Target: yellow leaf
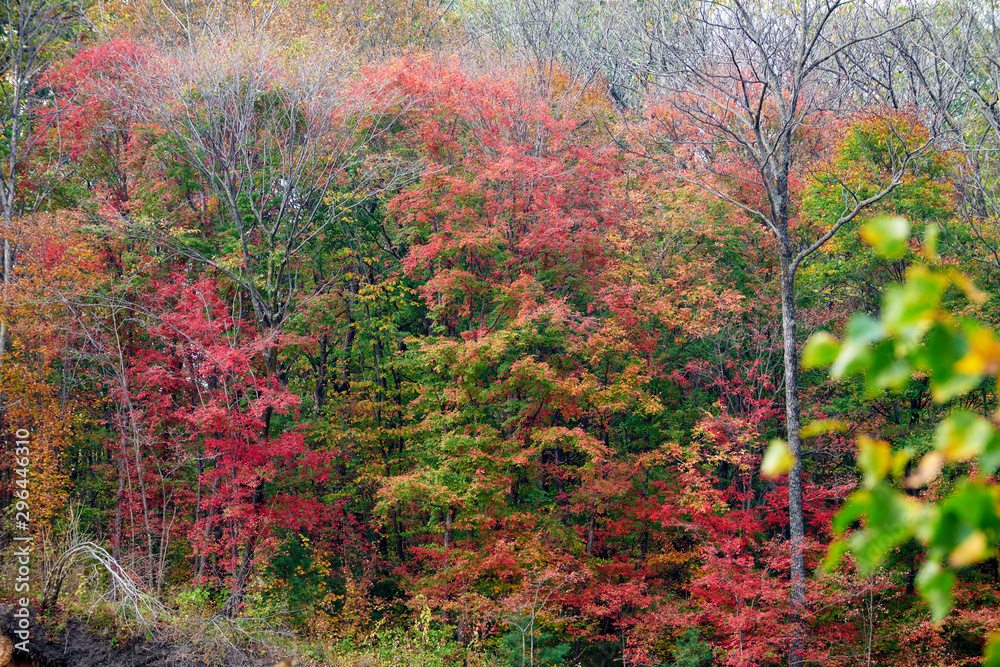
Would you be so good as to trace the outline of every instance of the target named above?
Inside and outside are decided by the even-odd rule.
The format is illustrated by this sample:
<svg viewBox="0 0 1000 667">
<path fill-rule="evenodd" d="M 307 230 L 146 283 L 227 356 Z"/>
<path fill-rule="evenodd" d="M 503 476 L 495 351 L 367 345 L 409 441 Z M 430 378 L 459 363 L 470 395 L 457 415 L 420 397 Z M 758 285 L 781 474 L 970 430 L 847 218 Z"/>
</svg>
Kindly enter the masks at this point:
<svg viewBox="0 0 1000 667">
<path fill-rule="evenodd" d="M 763 458 L 761 466 L 761 474 L 765 477 L 770 478 L 774 478 L 786 473 L 791 469 L 795 462 L 795 458 L 788 448 L 786 443 L 780 439 L 772 440 Z"/>
<path fill-rule="evenodd" d="M 965 375 L 973 375 L 992 374 L 1000 370 L 1000 343 L 989 329 L 984 327 L 975 329 L 968 337 L 969 349 L 966 355 L 955 364 L 954 370 Z"/>
<path fill-rule="evenodd" d="M 907 450 L 897 452 L 893 455 L 891 467 L 894 476 L 901 477 L 904 473 L 906 467 L 912 458 L 912 453 Z"/>
<path fill-rule="evenodd" d="M 900 216 L 882 216 L 874 219 L 862 226 L 861 233 L 862 238 L 878 252 L 882 257 L 889 259 L 899 259 L 904 255 L 907 249 L 910 230 L 910 224 L 908 220 Z"/>
<path fill-rule="evenodd" d="M 953 284 L 961 290 L 971 302 L 978 304 L 982 304 L 988 299 L 988 295 L 977 288 L 969 277 L 958 271 L 951 269 L 947 273 Z"/>
<path fill-rule="evenodd" d="M 955 548 L 950 554 L 949 559 L 950 564 L 954 567 L 962 567 L 982 561 L 987 555 L 988 551 L 988 547 L 986 535 L 981 531 L 977 530 L 972 533 Z"/>
<path fill-rule="evenodd" d="M 887 442 L 880 440 L 875 440 L 865 435 L 861 435 L 858 439 L 858 453 L 857 462 L 864 474 L 864 482 L 866 487 L 871 488 L 883 479 L 890 469 L 892 458 L 891 446 Z"/>
<path fill-rule="evenodd" d="M 802 428 L 800 432 L 800 436 L 805 439 L 824 433 L 840 433 L 848 430 L 847 424 L 840 420 L 834 419 L 822 419 L 810 423 Z"/>
<path fill-rule="evenodd" d="M 939 451 L 932 451 L 924 456 L 921 460 L 916 472 L 906 479 L 906 486 L 909 488 L 918 488 L 925 485 L 938 476 L 945 461 L 944 454 Z"/>
<path fill-rule="evenodd" d="M 937 245 L 940 229 L 938 225 L 932 223 L 927 225 L 925 232 L 924 241 L 922 250 L 925 260 L 930 263 L 936 263 L 939 258 L 937 251 Z"/>
<path fill-rule="evenodd" d="M 940 423 L 935 433 L 935 448 L 942 453 L 947 461 L 958 461 L 967 460 L 980 455 L 986 451 L 996 434 L 994 429 L 988 421 L 979 416 L 964 410 L 959 410 Z"/>
</svg>

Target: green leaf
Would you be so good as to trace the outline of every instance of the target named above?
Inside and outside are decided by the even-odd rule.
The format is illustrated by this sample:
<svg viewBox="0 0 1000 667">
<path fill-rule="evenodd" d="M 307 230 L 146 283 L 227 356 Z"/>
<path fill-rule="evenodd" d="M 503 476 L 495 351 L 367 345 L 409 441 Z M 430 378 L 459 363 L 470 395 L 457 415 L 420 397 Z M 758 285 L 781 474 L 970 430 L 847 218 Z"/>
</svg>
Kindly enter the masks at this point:
<svg viewBox="0 0 1000 667">
<path fill-rule="evenodd" d="M 918 364 L 930 372 L 930 386 L 932 397 L 937 403 L 943 403 L 972 389 L 980 382 L 981 376 L 961 373 L 956 370 L 957 363 L 966 356 L 969 348 L 967 338 L 951 327 L 936 323 L 928 332 L 924 343 L 916 354 Z"/>
<path fill-rule="evenodd" d="M 864 314 L 857 313 L 852 315 L 848 323 L 847 330 L 847 336 L 849 339 L 867 343 L 875 343 L 885 338 L 885 330 L 880 322 Z"/>
<path fill-rule="evenodd" d="M 950 612 L 953 602 L 951 593 L 955 578 L 954 574 L 949 570 L 943 568 L 938 561 L 929 560 L 924 563 L 916 577 L 916 582 L 921 593 L 930 606 L 933 621 L 940 621 Z"/>
<path fill-rule="evenodd" d="M 890 469 L 892 461 L 892 453 L 889 443 L 863 435 L 858 438 L 858 449 L 857 464 L 864 474 L 864 487 L 871 489 L 881 482 Z"/>
<path fill-rule="evenodd" d="M 900 216 L 883 216 L 874 219 L 864 225 L 861 230 L 861 236 L 881 257 L 892 260 L 901 258 L 907 252 L 910 230 L 910 224 L 908 220 Z"/>
<path fill-rule="evenodd" d="M 835 360 L 840 349 L 840 341 L 827 331 L 818 331 L 809 338 L 803 348 L 801 362 L 803 368 L 810 369 L 829 366 Z"/>
<path fill-rule="evenodd" d="M 1000 436 L 995 436 L 987 444 L 985 451 L 979 457 L 980 468 L 979 473 L 984 476 L 992 475 L 1000 465 Z"/>
<path fill-rule="evenodd" d="M 872 353 L 868 344 L 854 340 L 849 340 L 843 345 L 837 358 L 830 368 L 830 376 L 836 379 L 840 379 L 854 375 L 870 366 Z"/>
<path fill-rule="evenodd" d="M 896 354 L 896 346 L 890 341 L 883 341 L 875 347 L 870 359 L 870 365 L 865 376 L 866 395 L 873 398 L 887 388 L 901 389 L 912 377 L 912 368 L 910 362 L 905 358 L 898 358 Z"/>
<path fill-rule="evenodd" d="M 829 546 L 827 554 L 824 559 L 821 566 L 824 571 L 829 572 L 833 571 L 839 565 L 849 548 L 847 542 L 843 540 L 836 540 Z"/>
<path fill-rule="evenodd" d="M 994 633 L 990 638 L 986 647 L 983 667 L 1000 667 L 1000 633 Z"/>
<path fill-rule="evenodd" d="M 893 456 L 891 470 L 893 475 L 898 478 L 902 477 L 905 473 L 907 465 L 912 461 L 913 453 L 910 449 L 905 449 L 897 452 Z"/>
<path fill-rule="evenodd" d="M 965 539 L 972 530 L 983 530 L 995 537 L 1000 530 L 1000 519 L 997 515 L 997 507 L 1000 502 L 1000 489 L 992 485 L 963 480 L 941 505 L 941 517 L 936 523 L 932 541 L 947 551 L 954 549 Z"/>
<path fill-rule="evenodd" d="M 860 490 L 850 495 L 833 520 L 832 525 L 834 531 L 839 534 L 843 534 L 852 524 L 866 514 L 873 499 L 872 492 L 865 490 Z"/>
<path fill-rule="evenodd" d="M 870 573 L 879 565 L 889 551 L 913 536 L 914 528 L 924 518 L 906 497 L 885 483 L 880 483 L 870 490 L 860 490 L 851 495 L 832 523 L 835 532 L 842 534 L 859 519 L 865 517 L 865 528 L 854 531 L 847 540 L 851 550 L 854 555 L 859 569 L 864 575 Z"/>
<path fill-rule="evenodd" d="M 883 339 L 886 335 L 881 325 L 869 316 L 861 314 L 854 314 L 848 324 L 846 338 L 839 352 L 830 369 L 830 375 L 835 378 L 841 378 L 853 375 L 870 366 L 872 353 L 870 345 Z"/>
<path fill-rule="evenodd" d="M 921 265 L 913 265 L 907 272 L 907 280 L 901 285 L 896 285 L 884 290 L 882 301 L 882 323 L 886 332 L 913 341 L 926 331 L 935 321 L 938 308 L 950 281 L 943 275 L 933 272 Z"/>
</svg>

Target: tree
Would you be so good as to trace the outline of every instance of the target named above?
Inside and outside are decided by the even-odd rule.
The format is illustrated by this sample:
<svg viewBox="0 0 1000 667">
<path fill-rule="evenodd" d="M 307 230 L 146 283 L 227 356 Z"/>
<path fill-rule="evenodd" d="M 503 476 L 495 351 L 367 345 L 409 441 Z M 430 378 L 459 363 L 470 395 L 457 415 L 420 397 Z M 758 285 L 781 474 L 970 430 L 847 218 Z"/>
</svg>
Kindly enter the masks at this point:
<svg viewBox="0 0 1000 667">
<path fill-rule="evenodd" d="M 265 34 L 269 24 L 280 9 L 279 2 L 244 0 L 236 2 L 224 0 L 168 0 L 160 2 L 153 0 L 98 0 L 88 6 L 88 15 L 98 33 L 109 39 L 128 37 L 144 43 L 152 43 L 160 47 L 187 46 L 221 40 L 238 33 L 242 38 L 253 41 Z"/>
<path fill-rule="evenodd" d="M 605 147 L 605 136 L 579 120 L 586 111 L 556 116 L 549 100 L 505 79 L 471 76 L 452 65 L 419 60 L 393 64 L 394 88 L 422 102 L 400 116 L 394 140 L 425 162 L 426 172 L 388 204 L 409 250 L 401 263 L 427 320 L 413 329 L 400 370 L 412 393 L 403 427 L 389 432 L 377 426 L 346 438 L 357 452 L 361 439 L 386 440 L 386 476 L 380 480 L 378 514 L 398 536 L 401 522 L 408 547 L 405 585 L 456 621 L 463 637 L 501 615 L 531 638 L 518 587 L 534 590 L 533 573 L 546 567 L 580 575 L 548 600 L 563 617 L 578 655 L 620 655 L 637 664 L 654 659 L 655 639 L 632 628 L 670 592 L 680 592 L 692 554 L 673 519 L 684 481 L 672 464 L 685 456 L 664 441 L 683 429 L 667 431 L 672 420 L 686 417 L 666 414 L 653 392 L 684 394 L 672 372 L 691 358 L 684 341 L 699 343 L 725 329 L 719 321 L 743 315 L 742 300 L 701 246 L 720 242 L 712 209 L 725 209 L 686 183 L 665 195 L 662 173 L 632 170 Z M 503 605 L 515 605 L 517 613 L 498 612 Z M 708 467 L 720 457 L 706 454 Z"/>
<path fill-rule="evenodd" d="M 261 45 L 241 46 L 224 42 L 212 47 L 195 46 L 171 59 L 153 58 L 134 70 L 137 80 L 117 102 L 135 107 L 135 120 L 162 134 L 157 143 L 174 161 L 188 166 L 216 198 L 222 214 L 218 231 L 223 237 L 222 247 L 206 253 L 195 243 L 171 243 L 174 248 L 219 271 L 238 284 L 248 300 L 258 330 L 263 336 L 279 335 L 299 294 L 302 247 L 331 224 L 337 210 L 357 206 L 355 192 L 339 190 L 347 170 L 361 167 L 365 142 L 355 142 L 356 132 L 364 134 L 371 120 L 354 99 L 339 97 L 344 87 L 329 63 L 320 62 L 291 71 L 282 71 L 273 49 Z M 275 345 L 262 352 L 268 373 L 281 377 Z M 191 234 L 183 230 L 165 230 L 164 239 Z"/>
<path fill-rule="evenodd" d="M 421 101 L 400 117 L 397 140 L 427 165 L 421 179 L 389 204 L 410 243 L 402 266 L 425 304 L 428 320 L 420 338 L 408 340 L 408 376 L 416 378 L 407 456 L 413 467 L 386 480 L 380 492 L 380 512 L 404 514 L 410 522 L 417 585 L 439 606 L 463 617 L 497 604 L 495 598 L 531 569 L 528 555 L 514 556 L 517 544 L 530 544 L 542 563 L 562 562 L 577 568 L 572 552 L 579 545 L 590 558 L 601 543 L 602 519 L 593 506 L 629 482 L 613 478 L 608 442 L 622 413 L 656 411 L 656 404 L 644 391 L 643 360 L 613 324 L 588 312 L 601 301 L 611 257 L 603 234 L 617 224 L 622 212 L 615 157 L 594 151 L 576 118 L 554 119 L 547 101 L 527 94 L 509 81 L 471 77 L 450 64 L 404 60 L 390 67 L 395 94 Z M 545 504 L 566 517 L 575 529 L 531 514 Z M 535 537 L 522 521 L 526 517 L 552 536 Z"/>
<path fill-rule="evenodd" d="M 602 71 L 603 55 L 612 45 L 616 25 L 612 17 L 624 10 L 616 4 L 587 0 L 503 0 L 499 2 L 472 3 L 464 18 L 471 36 L 480 42 L 490 58 L 528 69 L 529 85 L 536 86 L 544 93 L 554 94 L 559 78 L 565 78 L 576 84 L 569 87 L 565 107 L 571 107 L 579 102 L 580 93 L 589 88 L 597 87 L 606 73 Z"/>
<path fill-rule="evenodd" d="M 754 0 L 727 0 L 666 8 L 655 3 L 637 30 L 649 42 L 649 62 L 635 63 L 666 95 L 659 110 L 652 111 L 655 121 L 650 139 L 667 150 L 666 156 L 642 149 L 668 170 L 743 208 L 763 225 L 775 239 L 780 268 L 786 434 L 788 448 L 795 460 L 789 477 L 791 564 L 792 636 L 789 648 L 789 666 L 803 665 L 805 598 L 804 527 L 802 503 L 802 454 L 797 337 L 796 275 L 802 264 L 867 207 L 886 197 L 899 183 L 915 157 L 927 149 L 927 142 L 912 148 L 907 127 L 893 126 L 894 141 L 885 175 L 873 188 L 862 190 L 849 181 L 837 180 L 840 192 L 839 211 L 828 224 L 814 228 L 797 223 L 797 183 L 813 158 L 810 128 L 849 108 L 848 79 L 836 77 L 838 56 L 875 37 L 862 13 L 849 2 L 758 2 Z"/>
<path fill-rule="evenodd" d="M 302 434 L 293 430 L 276 433 L 264 423 L 272 415 L 295 414 L 299 399 L 269 375 L 259 373 L 253 362 L 257 334 L 252 326 L 233 317 L 212 279 L 189 280 L 182 274 L 168 274 L 152 283 L 145 310 L 156 317 L 148 325 L 149 338 L 129 351 L 124 380 L 114 394 L 121 409 L 119 430 L 131 443 L 128 490 L 122 501 L 138 519 L 131 528 L 147 541 L 148 583 L 160 588 L 173 537 L 185 536 L 196 552 L 193 574 L 198 579 L 224 578 L 232 591 L 224 610 L 231 615 L 239 611 L 256 552 L 272 538 L 276 526 L 297 529 L 322 522 L 326 511 L 319 503 L 284 492 L 309 467 L 298 460 L 305 450 Z"/>
<path fill-rule="evenodd" d="M 907 140 L 913 149 L 929 139 L 929 131 L 915 112 L 886 109 L 871 115 L 862 113 L 844 121 L 839 141 L 821 174 L 803 187 L 800 210 L 802 221 L 830 225 L 839 216 L 841 207 L 841 182 L 853 182 L 861 194 L 872 191 L 888 178 L 893 162 L 892 153 L 900 151 L 894 144 L 900 139 L 892 133 L 896 127 L 907 125 L 913 128 Z M 912 255 L 887 262 L 873 253 L 856 234 L 843 234 L 833 239 L 816 254 L 800 277 L 800 286 L 805 298 L 799 305 L 815 306 L 817 301 L 832 302 L 839 315 L 844 317 L 854 310 L 877 314 L 882 287 L 901 280 Z M 940 151 L 912 161 L 910 168 L 894 191 L 864 212 L 863 217 L 869 219 L 884 215 L 902 215 L 919 224 L 944 224 L 955 215 L 953 187 L 948 181 L 954 171 L 955 156 Z"/>
<path fill-rule="evenodd" d="M 77 231 L 79 215 L 61 210 L 58 214 L 36 214 L 15 218 L 9 237 L 18 249 L 18 261 L 14 268 L 17 288 L 4 295 L 10 322 L 8 333 L 10 345 L 5 362 L 0 369 L 0 383 L 7 401 L 0 433 L 8 443 L 17 429 L 27 429 L 31 434 L 31 516 L 36 530 L 45 531 L 64 508 L 69 489 L 69 467 L 64 464 L 73 439 L 73 430 L 87 424 L 96 410 L 90 406 L 80 379 L 66 366 L 71 366 L 82 341 L 80 327 L 67 303 L 80 303 L 101 279 L 100 264 L 87 239 Z M 16 479 L 12 473 L 14 457 L 10 456 L 0 470 L 0 500 L 9 500 L 12 484 Z"/>
<path fill-rule="evenodd" d="M 356 57 L 362 61 L 380 61 L 390 56 L 421 50 L 431 50 L 454 41 L 460 36 L 460 20 L 454 1 L 442 0 L 303 0 L 293 3 L 264 0 L 98 0 L 90 6 L 88 13 L 98 31 L 109 38 L 127 36 L 141 43 L 152 43 L 163 49 L 222 41 L 235 37 L 249 43 L 272 39 L 299 58 L 305 49 L 332 50 L 342 57 Z"/>
<path fill-rule="evenodd" d="M 0 129 L 5 138 L 0 164 L 0 231 L 3 245 L 2 273 L 4 293 L 8 291 L 12 283 L 17 248 L 13 239 L 12 225 L 15 217 L 27 211 L 37 210 L 45 200 L 46 184 L 52 185 L 61 166 L 55 161 L 30 194 L 23 181 L 34 148 L 41 137 L 39 112 L 43 110 L 46 94 L 37 88 L 41 76 L 58 44 L 71 36 L 77 14 L 73 4 L 56 0 L 5 0 L 0 7 Z M 8 344 L 8 326 L 6 313 L 0 311 L 0 364 Z M 41 125 L 54 122 L 55 118 L 50 115 Z"/>
<path fill-rule="evenodd" d="M 997 232 L 1000 215 L 1000 192 L 997 187 L 998 164 L 996 156 L 1000 140 L 1000 106 L 997 102 L 1000 91 L 1000 65 L 995 58 L 1000 31 L 995 10 L 979 3 L 957 3 L 944 2 L 928 7 L 914 5 L 910 10 L 916 20 L 892 31 L 888 46 L 899 61 L 899 70 L 908 74 L 903 84 L 897 76 L 897 87 L 905 85 L 928 127 L 955 151 L 954 179 L 959 197 L 960 225 L 947 225 L 942 242 L 989 272 L 994 281 L 1000 271 L 1000 237 Z"/>
</svg>

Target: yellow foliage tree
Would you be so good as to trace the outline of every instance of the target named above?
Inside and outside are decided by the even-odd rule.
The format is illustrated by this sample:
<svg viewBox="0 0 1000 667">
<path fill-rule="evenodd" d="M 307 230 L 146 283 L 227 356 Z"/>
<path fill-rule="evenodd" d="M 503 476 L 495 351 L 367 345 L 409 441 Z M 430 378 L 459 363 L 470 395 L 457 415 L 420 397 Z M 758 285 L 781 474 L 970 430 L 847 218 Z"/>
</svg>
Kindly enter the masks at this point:
<svg viewBox="0 0 1000 667">
<path fill-rule="evenodd" d="M 85 420 L 86 406 L 71 390 L 73 365 L 67 355 L 70 342 L 80 335 L 82 299 L 95 287 L 99 271 L 95 256 L 85 238 L 78 231 L 80 219 L 71 212 L 22 217 L 14 222 L 14 236 L 18 252 L 14 280 L 2 291 L 2 317 L 10 331 L 11 349 L 0 361 L 0 432 L 6 447 L 19 439 L 14 434 L 23 429 L 30 433 L 29 475 L 31 530 L 44 531 L 65 505 L 68 495 L 68 476 L 64 456 L 74 432 Z M 4 457 L 7 466 L 11 465 L 14 457 Z"/>
</svg>

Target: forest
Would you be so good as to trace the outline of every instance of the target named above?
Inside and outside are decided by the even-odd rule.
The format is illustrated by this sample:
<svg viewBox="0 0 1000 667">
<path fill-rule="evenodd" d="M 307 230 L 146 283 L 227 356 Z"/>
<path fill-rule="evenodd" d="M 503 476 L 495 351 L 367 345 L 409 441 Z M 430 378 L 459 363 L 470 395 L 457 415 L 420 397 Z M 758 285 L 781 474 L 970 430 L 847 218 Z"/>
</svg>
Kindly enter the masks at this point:
<svg viewBox="0 0 1000 667">
<path fill-rule="evenodd" d="M 0 664 L 48 666 L 543 667 L 1000 666 L 1000 14 L 982 0 L 0 0 Z"/>
</svg>

